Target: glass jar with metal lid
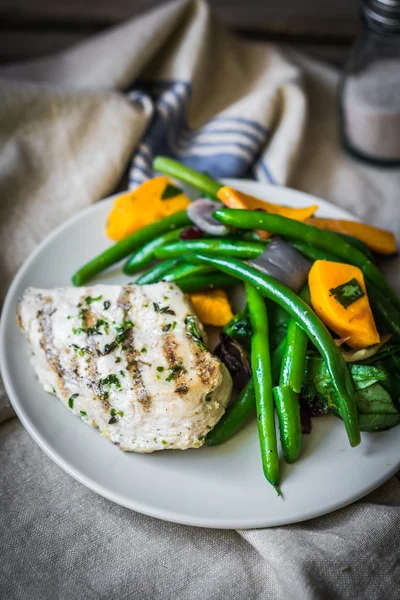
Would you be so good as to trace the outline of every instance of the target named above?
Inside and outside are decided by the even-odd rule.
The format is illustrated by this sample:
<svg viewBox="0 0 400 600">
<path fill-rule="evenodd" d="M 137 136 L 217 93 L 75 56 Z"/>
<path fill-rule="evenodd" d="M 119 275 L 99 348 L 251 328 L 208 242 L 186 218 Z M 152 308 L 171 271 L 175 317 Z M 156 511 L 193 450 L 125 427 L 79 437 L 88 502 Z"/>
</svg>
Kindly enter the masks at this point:
<svg viewBox="0 0 400 600">
<path fill-rule="evenodd" d="M 355 156 L 382 165 L 400 165 L 400 0 L 362 0 L 360 6 L 363 25 L 362 31 L 354 47 L 340 83 L 340 123 L 342 139 L 345 147 Z"/>
</svg>

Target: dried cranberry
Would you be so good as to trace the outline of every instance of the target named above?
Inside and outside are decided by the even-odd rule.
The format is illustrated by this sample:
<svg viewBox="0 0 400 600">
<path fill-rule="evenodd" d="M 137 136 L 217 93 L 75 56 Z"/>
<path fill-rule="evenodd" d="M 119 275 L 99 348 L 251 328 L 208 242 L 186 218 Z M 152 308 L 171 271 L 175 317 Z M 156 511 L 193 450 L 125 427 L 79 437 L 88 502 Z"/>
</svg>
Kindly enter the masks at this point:
<svg viewBox="0 0 400 600">
<path fill-rule="evenodd" d="M 203 236 L 203 232 L 199 227 L 195 226 L 191 226 L 183 230 L 180 234 L 180 239 L 185 240 L 193 240 L 201 238 Z"/>
<path fill-rule="evenodd" d="M 300 409 L 301 425 L 302 433 L 305 434 L 310 434 L 312 429 L 312 422 L 311 417 L 306 405 L 302 404 L 301 403 Z"/>
</svg>

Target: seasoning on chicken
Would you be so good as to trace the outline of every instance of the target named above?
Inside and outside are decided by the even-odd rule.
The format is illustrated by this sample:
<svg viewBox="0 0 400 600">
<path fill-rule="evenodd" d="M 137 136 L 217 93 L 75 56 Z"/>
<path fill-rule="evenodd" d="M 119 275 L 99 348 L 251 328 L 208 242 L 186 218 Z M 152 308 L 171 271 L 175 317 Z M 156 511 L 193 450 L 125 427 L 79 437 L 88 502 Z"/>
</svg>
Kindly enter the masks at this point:
<svg viewBox="0 0 400 600">
<path fill-rule="evenodd" d="M 175 284 L 158 283 L 153 285 L 139 286 L 134 285 L 118 286 L 99 285 L 85 288 L 26 289 L 18 308 L 17 322 L 26 336 L 32 352 L 32 362 L 38 378 L 46 391 L 54 394 L 76 415 L 93 427 L 98 427 L 103 435 L 124 451 L 149 452 L 164 449 L 183 449 L 200 447 L 205 437 L 223 415 L 231 393 L 231 378 L 225 366 L 207 349 L 205 333 L 188 299 Z"/>
</svg>

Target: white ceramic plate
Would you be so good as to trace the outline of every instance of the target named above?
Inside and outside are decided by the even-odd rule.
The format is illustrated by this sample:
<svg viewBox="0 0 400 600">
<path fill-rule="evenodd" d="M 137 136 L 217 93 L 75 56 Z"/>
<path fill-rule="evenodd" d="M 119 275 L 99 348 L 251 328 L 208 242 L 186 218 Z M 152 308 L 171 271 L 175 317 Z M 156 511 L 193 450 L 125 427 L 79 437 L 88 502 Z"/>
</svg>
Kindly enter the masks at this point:
<svg viewBox="0 0 400 600">
<path fill-rule="evenodd" d="M 387 480 L 400 467 L 400 436 L 397 428 L 381 433 L 363 434 L 361 446 L 350 449 L 342 422 L 333 416 L 314 419 L 312 435 L 304 436 L 304 445 L 300 460 L 290 467 L 282 462 L 282 497 L 278 498 L 262 473 L 255 422 L 249 423 L 238 435 L 221 447 L 162 452 L 146 455 L 123 453 L 76 417 L 50 395 L 44 392 L 29 363 L 28 347 L 15 322 L 17 300 L 27 286 L 48 288 L 70 284 L 71 274 L 86 261 L 104 249 L 109 243 L 104 232 L 105 219 L 112 203 L 110 199 L 94 205 L 61 226 L 43 241 L 19 271 L 10 289 L 3 308 L 0 341 L 1 368 L 6 388 L 17 414 L 32 437 L 53 460 L 77 480 L 108 499 L 139 512 L 170 521 L 198 526 L 221 528 L 255 528 L 294 523 L 333 511 L 358 499 Z M 321 200 L 289 189 L 242 180 L 231 180 L 232 185 L 246 192 L 271 201 L 296 207 L 319 203 L 321 215 L 334 218 L 353 218 L 348 213 Z M 109 283 L 125 283 L 128 279 L 117 267 L 97 280 Z"/>
</svg>

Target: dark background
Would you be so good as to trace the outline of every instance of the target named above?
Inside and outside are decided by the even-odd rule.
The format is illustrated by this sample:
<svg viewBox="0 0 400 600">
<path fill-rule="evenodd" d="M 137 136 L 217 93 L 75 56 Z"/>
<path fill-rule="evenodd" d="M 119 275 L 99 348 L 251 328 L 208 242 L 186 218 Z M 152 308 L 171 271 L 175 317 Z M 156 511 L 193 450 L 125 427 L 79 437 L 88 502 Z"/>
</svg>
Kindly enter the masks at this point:
<svg viewBox="0 0 400 600">
<path fill-rule="evenodd" d="M 215 14 L 232 29 L 252 38 L 287 42 L 337 64 L 341 64 L 347 54 L 351 41 L 358 29 L 357 12 L 358 0 L 240 0 L 208 0 Z M 165 0 L 0 0 L 0 63 L 41 56 L 60 50 L 96 32 L 130 18 L 165 2 Z"/>
</svg>

